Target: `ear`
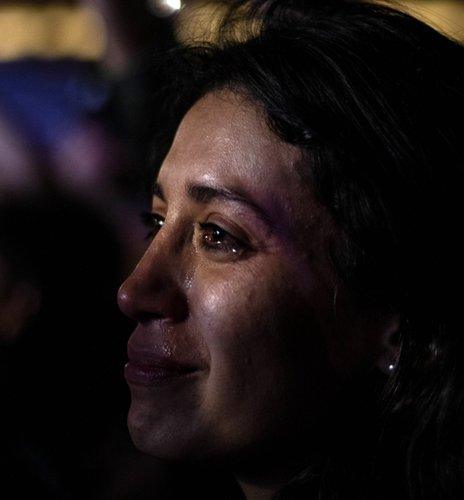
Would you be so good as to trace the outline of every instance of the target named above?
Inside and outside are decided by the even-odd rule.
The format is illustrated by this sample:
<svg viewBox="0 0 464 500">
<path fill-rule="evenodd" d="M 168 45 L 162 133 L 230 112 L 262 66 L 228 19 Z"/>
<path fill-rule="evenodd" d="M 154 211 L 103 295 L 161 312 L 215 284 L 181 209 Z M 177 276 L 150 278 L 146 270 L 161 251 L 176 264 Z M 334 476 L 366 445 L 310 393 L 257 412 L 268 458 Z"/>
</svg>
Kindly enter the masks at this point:
<svg viewBox="0 0 464 500">
<path fill-rule="evenodd" d="M 399 340 L 399 333 L 401 318 L 399 314 L 395 314 L 390 317 L 383 330 L 382 335 L 379 355 L 376 362 L 376 366 L 383 372 L 388 375 L 391 375 L 396 369 L 398 362 L 400 349 Z"/>
</svg>

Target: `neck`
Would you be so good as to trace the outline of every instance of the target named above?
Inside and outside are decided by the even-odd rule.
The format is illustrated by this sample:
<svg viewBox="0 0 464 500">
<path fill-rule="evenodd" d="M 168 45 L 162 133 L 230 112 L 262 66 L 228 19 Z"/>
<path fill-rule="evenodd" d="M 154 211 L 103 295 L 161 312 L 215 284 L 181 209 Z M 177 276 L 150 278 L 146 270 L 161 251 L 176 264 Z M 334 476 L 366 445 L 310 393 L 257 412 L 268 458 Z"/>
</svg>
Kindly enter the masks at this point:
<svg viewBox="0 0 464 500">
<path fill-rule="evenodd" d="M 282 485 L 261 485 L 254 483 L 238 479 L 239 484 L 246 499 L 247 500 L 272 500 Z"/>
<path fill-rule="evenodd" d="M 235 477 L 242 490 L 246 500 L 272 500 L 276 495 L 288 481 L 304 468 L 303 462 L 299 460 L 295 461 L 290 460 L 284 462 L 271 464 L 268 462 L 264 463 L 262 459 L 257 458 L 253 462 L 253 464 L 247 467 L 242 464 L 240 468 L 235 468 Z M 259 468 L 255 466 L 259 463 Z"/>
</svg>

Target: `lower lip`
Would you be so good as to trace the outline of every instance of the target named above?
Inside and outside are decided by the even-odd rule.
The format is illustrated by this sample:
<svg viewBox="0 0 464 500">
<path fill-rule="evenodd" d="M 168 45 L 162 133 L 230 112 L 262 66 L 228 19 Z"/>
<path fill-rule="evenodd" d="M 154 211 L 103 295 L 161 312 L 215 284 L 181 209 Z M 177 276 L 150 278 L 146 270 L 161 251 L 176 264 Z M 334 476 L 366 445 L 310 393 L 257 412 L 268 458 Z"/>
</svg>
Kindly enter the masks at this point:
<svg viewBox="0 0 464 500">
<path fill-rule="evenodd" d="M 140 365 L 129 362 L 125 365 L 124 374 L 127 382 L 140 385 L 152 385 L 186 378 L 196 373 L 198 371 L 183 371 L 148 365 Z"/>
</svg>

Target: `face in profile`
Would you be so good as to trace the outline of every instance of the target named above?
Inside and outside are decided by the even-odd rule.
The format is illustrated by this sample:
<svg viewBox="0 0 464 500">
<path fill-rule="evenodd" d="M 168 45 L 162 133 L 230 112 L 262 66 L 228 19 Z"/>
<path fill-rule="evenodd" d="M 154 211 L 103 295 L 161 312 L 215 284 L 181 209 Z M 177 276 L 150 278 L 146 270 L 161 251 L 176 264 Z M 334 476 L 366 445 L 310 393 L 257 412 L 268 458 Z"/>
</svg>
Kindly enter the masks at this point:
<svg viewBox="0 0 464 500">
<path fill-rule="evenodd" d="M 317 202 L 307 181 L 301 175 L 303 155 L 300 149 L 281 141 L 268 127 L 257 106 L 230 92 L 216 92 L 198 101 L 183 118 L 170 150 L 157 176 L 152 208 L 155 234 L 144 256 L 119 291 L 120 308 L 138 323 L 128 342 L 129 361 L 125 374 L 132 394 L 128 421 L 132 439 L 141 450 L 165 459 L 213 459 L 219 457 L 236 457 L 262 449 L 275 449 L 314 434 L 340 388 L 343 374 L 372 358 L 375 349 L 371 327 L 354 312 L 343 286 L 338 283 L 327 254 L 327 242 L 336 234 L 329 216 Z"/>
</svg>

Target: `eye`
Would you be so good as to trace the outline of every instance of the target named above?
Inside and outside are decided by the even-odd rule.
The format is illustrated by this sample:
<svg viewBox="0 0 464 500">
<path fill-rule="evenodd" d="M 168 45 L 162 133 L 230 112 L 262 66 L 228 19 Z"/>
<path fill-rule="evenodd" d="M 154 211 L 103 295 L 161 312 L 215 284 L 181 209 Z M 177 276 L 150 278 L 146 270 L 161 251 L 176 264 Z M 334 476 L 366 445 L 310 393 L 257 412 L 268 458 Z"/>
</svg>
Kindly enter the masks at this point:
<svg viewBox="0 0 464 500">
<path fill-rule="evenodd" d="M 211 252 L 223 258 L 236 258 L 251 250 L 251 246 L 246 242 L 230 233 L 219 226 L 209 222 L 204 223 L 198 223 L 198 236 L 199 246 L 206 251 Z M 158 213 L 150 212 L 143 212 L 141 216 L 142 221 L 149 230 L 145 239 L 149 240 L 154 238 L 165 223 L 165 218 Z"/>
<path fill-rule="evenodd" d="M 143 212 L 141 215 L 142 222 L 149 230 L 145 238 L 148 240 L 153 238 L 158 232 L 164 224 L 164 218 L 160 214 L 149 212 Z"/>
<path fill-rule="evenodd" d="M 199 223 L 199 239 L 200 245 L 204 250 L 225 256 L 240 256 L 248 250 L 250 250 L 250 246 L 217 225 L 212 223 Z"/>
</svg>

